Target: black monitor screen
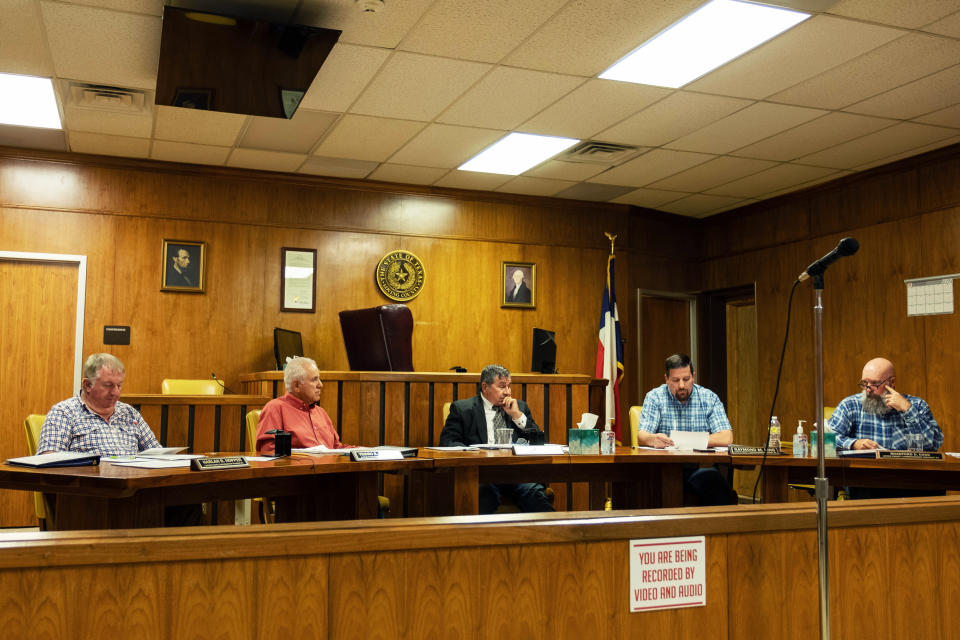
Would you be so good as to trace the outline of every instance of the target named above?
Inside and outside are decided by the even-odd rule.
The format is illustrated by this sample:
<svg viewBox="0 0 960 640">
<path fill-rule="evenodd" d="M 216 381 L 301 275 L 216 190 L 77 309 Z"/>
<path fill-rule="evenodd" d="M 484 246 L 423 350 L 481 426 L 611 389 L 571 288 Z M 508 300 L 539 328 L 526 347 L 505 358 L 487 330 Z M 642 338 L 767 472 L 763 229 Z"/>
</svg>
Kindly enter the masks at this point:
<svg viewBox="0 0 960 640">
<path fill-rule="evenodd" d="M 288 330 L 280 328 L 274 328 L 274 351 L 278 370 L 284 370 L 287 357 L 303 356 L 302 338 L 300 332 Z"/>
<path fill-rule="evenodd" d="M 536 373 L 556 373 L 556 351 L 555 332 L 534 327 L 533 332 L 532 362 L 531 367 L 532 371 Z"/>
</svg>

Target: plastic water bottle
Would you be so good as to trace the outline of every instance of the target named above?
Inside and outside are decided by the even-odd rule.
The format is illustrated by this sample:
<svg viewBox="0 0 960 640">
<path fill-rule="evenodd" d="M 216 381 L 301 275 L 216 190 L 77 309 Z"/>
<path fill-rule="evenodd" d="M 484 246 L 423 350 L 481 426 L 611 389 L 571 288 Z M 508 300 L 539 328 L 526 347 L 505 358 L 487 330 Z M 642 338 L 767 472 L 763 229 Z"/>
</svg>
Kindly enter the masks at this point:
<svg viewBox="0 0 960 640">
<path fill-rule="evenodd" d="M 775 452 L 779 453 L 781 449 L 781 426 L 777 416 L 773 416 L 770 423 L 768 447 L 772 449 Z"/>
</svg>

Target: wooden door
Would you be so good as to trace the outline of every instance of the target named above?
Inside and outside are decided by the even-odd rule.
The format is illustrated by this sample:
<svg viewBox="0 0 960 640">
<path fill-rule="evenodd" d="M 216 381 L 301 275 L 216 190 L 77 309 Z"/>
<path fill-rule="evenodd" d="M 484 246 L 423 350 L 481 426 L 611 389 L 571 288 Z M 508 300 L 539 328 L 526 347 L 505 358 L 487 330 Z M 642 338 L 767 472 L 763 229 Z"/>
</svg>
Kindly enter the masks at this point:
<svg viewBox="0 0 960 640">
<path fill-rule="evenodd" d="M 0 459 L 28 455 L 23 421 L 29 413 L 46 413 L 53 403 L 71 396 L 74 386 L 74 356 L 77 316 L 78 264 L 38 261 L 23 261 L 0 258 L 0 355 L 0 387 L 4 394 L 0 407 Z M 0 527 L 36 526 L 32 493 L 0 489 Z"/>
<path fill-rule="evenodd" d="M 691 335 L 691 307 L 694 303 L 692 297 L 681 295 L 663 294 L 641 291 L 639 295 L 639 337 L 640 351 L 638 355 L 641 371 L 638 377 L 638 397 L 642 399 L 648 391 L 664 383 L 664 360 L 675 353 L 686 353 L 692 357 L 696 369 L 696 355 Z"/>
</svg>

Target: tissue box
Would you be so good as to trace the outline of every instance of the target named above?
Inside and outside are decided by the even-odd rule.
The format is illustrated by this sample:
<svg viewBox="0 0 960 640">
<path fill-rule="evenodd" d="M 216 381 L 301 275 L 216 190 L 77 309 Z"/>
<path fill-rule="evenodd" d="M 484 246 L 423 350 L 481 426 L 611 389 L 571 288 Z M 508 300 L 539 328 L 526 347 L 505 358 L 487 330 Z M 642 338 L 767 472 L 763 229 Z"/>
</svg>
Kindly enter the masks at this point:
<svg viewBox="0 0 960 640">
<path fill-rule="evenodd" d="M 570 429 L 568 433 L 568 441 L 569 453 L 573 455 L 582 455 L 599 454 L 599 444 L 600 432 L 595 429 Z"/>
</svg>

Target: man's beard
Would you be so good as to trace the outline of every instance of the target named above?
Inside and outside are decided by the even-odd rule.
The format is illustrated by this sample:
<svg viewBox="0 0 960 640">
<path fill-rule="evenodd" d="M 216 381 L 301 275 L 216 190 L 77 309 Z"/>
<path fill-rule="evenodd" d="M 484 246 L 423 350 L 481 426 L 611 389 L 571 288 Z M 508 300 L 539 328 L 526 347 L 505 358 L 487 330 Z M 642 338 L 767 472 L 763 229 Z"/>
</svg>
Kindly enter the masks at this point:
<svg viewBox="0 0 960 640">
<path fill-rule="evenodd" d="M 884 415 L 891 412 L 892 408 L 886 405 L 883 397 L 873 396 L 864 391 L 863 393 L 862 404 L 863 408 L 866 413 L 877 415 Z"/>
</svg>

